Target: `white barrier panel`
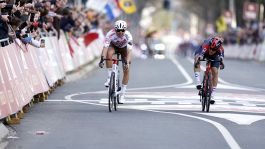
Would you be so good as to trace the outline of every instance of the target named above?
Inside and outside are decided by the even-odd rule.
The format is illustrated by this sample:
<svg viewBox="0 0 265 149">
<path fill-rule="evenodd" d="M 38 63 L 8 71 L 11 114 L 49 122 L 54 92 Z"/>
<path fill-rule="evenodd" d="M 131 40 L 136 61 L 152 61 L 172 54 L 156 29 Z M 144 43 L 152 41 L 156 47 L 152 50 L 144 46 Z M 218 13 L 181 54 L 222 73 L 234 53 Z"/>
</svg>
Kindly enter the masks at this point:
<svg viewBox="0 0 265 149">
<path fill-rule="evenodd" d="M 58 72 L 59 74 L 58 75 L 59 79 L 63 79 L 65 76 L 65 71 L 63 66 L 63 62 L 59 48 L 59 42 L 56 36 L 51 36 L 53 37 L 49 37 L 51 43 L 53 48 L 52 48 L 54 52 L 55 55 L 54 55 L 56 59 L 58 66 L 59 70 L 58 68 Z"/>
<path fill-rule="evenodd" d="M 59 49 L 63 62 L 62 61 L 65 72 L 72 71 L 74 68 L 73 60 L 72 59 L 68 45 L 67 41 L 66 40 L 65 34 L 61 31 L 59 42 Z"/>
<path fill-rule="evenodd" d="M 3 88 L 1 89 L 6 93 L 0 93 L 4 96 L 1 97 L 1 113 L 0 117 L 2 118 L 14 113 L 15 113 L 23 108 L 22 107 L 28 103 L 31 98 L 32 100 L 33 92 L 33 87 L 31 83 L 31 81 L 27 75 L 27 70 L 29 70 L 28 66 L 24 60 L 23 54 L 20 53 L 20 50 L 17 50 L 14 44 L 12 44 L 0 49 L 2 50 L 0 54 L 1 58 L 0 66 L 1 64 L 1 80 Z M 2 108 L 6 110 L 8 111 L 6 111 L 2 112 Z"/>
<path fill-rule="evenodd" d="M 1 83 L 0 88 L 0 118 L 6 117 L 7 116 L 16 111 L 13 109 L 17 109 L 19 107 L 14 104 L 14 98 L 12 90 L 11 83 L 13 83 L 13 81 L 10 75 L 8 63 L 5 57 L 4 51 L 5 49 L 1 47 L 0 48 L 0 78 Z M 14 107 L 15 106 L 17 107 Z"/>
<path fill-rule="evenodd" d="M 31 65 L 27 62 L 25 54 L 26 53 L 28 54 L 28 52 L 25 52 L 21 51 L 21 50 L 16 48 L 15 44 L 12 44 L 8 46 L 8 49 L 3 50 L 8 52 L 6 53 L 9 55 L 5 55 L 5 58 L 9 59 L 9 68 L 11 68 L 12 75 L 10 75 L 15 84 L 11 84 L 12 88 L 13 94 L 17 103 L 18 108 L 23 108 L 21 107 L 25 105 L 32 99 L 34 92 L 32 79 L 38 80 L 34 77 L 32 78 L 30 75 Z"/>
<path fill-rule="evenodd" d="M 257 53 L 256 58 L 258 61 L 265 61 L 265 42 L 263 42 L 260 47 Z"/>
<path fill-rule="evenodd" d="M 77 42 L 77 41 L 74 37 L 70 35 L 69 38 L 68 44 L 70 45 L 73 51 L 73 56 L 74 68 L 75 69 L 82 65 L 82 62 L 84 62 L 84 53 L 83 53 L 81 48 Z"/>
<path fill-rule="evenodd" d="M 56 62 L 53 56 L 53 50 L 50 48 L 52 48 L 48 38 L 46 36 L 45 39 L 45 48 L 40 48 L 36 49 L 39 60 L 41 63 L 42 70 L 44 73 L 47 81 L 49 85 L 49 86 L 53 86 L 54 84 L 58 79 L 56 70 L 57 66 Z"/>
<path fill-rule="evenodd" d="M 247 60 L 252 60 L 265 61 L 265 43 L 261 43 L 263 44 L 253 45 L 226 45 L 224 46 L 225 52 L 225 57 L 228 58 L 235 58 Z"/>
<path fill-rule="evenodd" d="M 101 51 L 103 47 L 103 41 L 100 39 L 96 39 L 96 40 L 92 42 L 89 46 L 92 50 L 94 55 L 97 57 L 99 57 L 101 55 Z"/>
<path fill-rule="evenodd" d="M 41 68 L 41 62 L 40 62 L 36 53 L 36 52 L 38 49 L 34 47 L 30 46 L 29 47 L 28 55 L 30 55 L 31 56 L 27 58 L 27 60 L 31 60 L 32 65 L 35 66 L 30 68 L 30 72 L 33 84 L 34 95 L 45 92 L 49 90 L 49 86 L 48 85 L 44 74 Z"/>
<path fill-rule="evenodd" d="M 83 64 L 87 63 L 93 60 L 94 59 L 94 55 L 93 55 L 92 51 L 89 50 L 89 48 L 86 48 L 90 46 L 85 47 L 87 46 L 85 46 L 84 42 L 84 38 L 78 38 L 78 42 L 83 52 L 84 56 L 84 60 Z"/>
<path fill-rule="evenodd" d="M 39 93 L 45 92 L 49 90 L 49 86 L 53 86 L 58 79 L 62 79 L 65 75 L 65 71 L 71 71 L 88 62 L 93 60 L 93 59 L 101 54 L 101 50 L 103 46 L 103 38 L 93 39 L 86 47 L 83 39 L 78 39 L 77 41 L 74 39 L 70 39 L 68 43 L 63 33 L 60 39 L 59 42 L 56 37 L 44 37 L 46 45 L 46 48 L 35 48 L 31 46 L 19 45 L 14 43 L 5 47 L 0 47 L 0 114 L 0 118 L 3 118 L 7 116 L 18 112 L 24 106 L 30 102 L 33 96 Z M 73 48 L 74 46 L 75 53 L 72 53 L 74 57 L 71 57 L 71 53 L 69 47 L 69 42 Z"/>
</svg>

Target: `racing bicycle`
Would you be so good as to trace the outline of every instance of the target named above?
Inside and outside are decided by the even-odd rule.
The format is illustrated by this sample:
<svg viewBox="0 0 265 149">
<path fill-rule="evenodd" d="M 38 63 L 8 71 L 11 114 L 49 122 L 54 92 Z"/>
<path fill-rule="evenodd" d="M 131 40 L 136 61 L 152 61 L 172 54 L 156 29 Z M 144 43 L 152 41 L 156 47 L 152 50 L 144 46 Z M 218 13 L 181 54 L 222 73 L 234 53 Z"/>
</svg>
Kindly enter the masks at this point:
<svg viewBox="0 0 265 149">
<path fill-rule="evenodd" d="M 120 55 L 121 54 L 117 53 L 117 58 L 107 59 L 103 59 L 106 60 L 113 61 L 112 70 L 110 79 L 110 83 L 108 89 L 108 106 L 109 112 L 112 112 L 113 110 L 117 111 L 120 97 L 120 95 L 118 91 L 121 89 L 120 82 L 120 71 L 118 65 L 119 67 L 119 62 L 123 60 L 121 58 L 120 60 Z"/>
<path fill-rule="evenodd" d="M 221 62 L 220 60 L 216 60 L 208 59 L 206 60 L 204 59 L 199 61 L 206 61 L 206 69 L 204 73 L 203 81 L 202 82 L 202 86 L 199 92 L 201 104 L 202 106 L 202 111 L 204 111 L 209 112 L 210 108 L 211 101 L 212 87 L 212 77 L 213 79 L 211 68 L 211 63 L 214 62 Z"/>
</svg>

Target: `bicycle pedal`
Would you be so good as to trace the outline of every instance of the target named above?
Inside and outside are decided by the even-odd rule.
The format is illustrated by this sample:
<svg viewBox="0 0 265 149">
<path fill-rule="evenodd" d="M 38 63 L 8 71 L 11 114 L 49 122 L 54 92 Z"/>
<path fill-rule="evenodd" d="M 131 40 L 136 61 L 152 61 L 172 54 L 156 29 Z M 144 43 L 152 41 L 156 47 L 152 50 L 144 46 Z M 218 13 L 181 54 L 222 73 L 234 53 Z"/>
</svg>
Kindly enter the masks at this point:
<svg viewBox="0 0 265 149">
<path fill-rule="evenodd" d="M 215 100 L 210 100 L 210 104 L 214 104 L 215 102 Z"/>
<path fill-rule="evenodd" d="M 196 86 L 197 90 L 199 90 L 203 87 L 200 85 L 198 85 Z"/>
</svg>

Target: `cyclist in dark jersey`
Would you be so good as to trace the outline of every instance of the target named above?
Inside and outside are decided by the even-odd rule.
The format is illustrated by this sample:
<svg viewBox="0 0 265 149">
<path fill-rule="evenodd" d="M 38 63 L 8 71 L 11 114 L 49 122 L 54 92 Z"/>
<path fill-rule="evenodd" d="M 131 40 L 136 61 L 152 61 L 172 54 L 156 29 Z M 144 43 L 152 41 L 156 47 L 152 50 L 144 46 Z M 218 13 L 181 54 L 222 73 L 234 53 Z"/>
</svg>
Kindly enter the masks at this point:
<svg viewBox="0 0 265 149">
<path fill-rule="evenodd" d="M 222 69 L 224 69 L 224 50 L 222 46 L 223 40 L 222 38 L 218 37 L 213 37 L 204 41 L 204 43 L 195 51 L 194 66 L 195 79 L 197 84 L 196 83 L 196 87 L 198 90 L 201 89 L 200 72 L 200 60 L 204 59 L 219 60 L 221 61 L 219 62 L 216 61 L 211 63 L 211 68 L 213 77 L 212 84 L 213 85 L 211 99 L 212 100 L 211 103 L 214 104 L 214 97 L 218 81 L 218 72 L 219 68 Z"/>
</svg>

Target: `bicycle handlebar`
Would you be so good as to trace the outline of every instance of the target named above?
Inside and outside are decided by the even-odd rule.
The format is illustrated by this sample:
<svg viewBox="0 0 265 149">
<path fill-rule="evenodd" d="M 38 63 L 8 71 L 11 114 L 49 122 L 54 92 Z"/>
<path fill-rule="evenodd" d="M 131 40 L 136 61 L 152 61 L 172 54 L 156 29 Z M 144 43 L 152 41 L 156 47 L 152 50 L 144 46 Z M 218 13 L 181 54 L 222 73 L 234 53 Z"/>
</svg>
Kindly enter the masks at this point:
<svg viewBox="0 0 265 149">
<path fill-rule="evenodd" d="M 221 60 L 217 60 L 207 59 L 203 59 L 198 61 L 206 61 L 217 62 L 221 62 Z"/>
<path fill-rule="evenodd" d="M 122 61 L 122 59 L 104 59 L 102 60 L 109 61 Z"/>
</svg>

